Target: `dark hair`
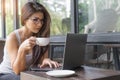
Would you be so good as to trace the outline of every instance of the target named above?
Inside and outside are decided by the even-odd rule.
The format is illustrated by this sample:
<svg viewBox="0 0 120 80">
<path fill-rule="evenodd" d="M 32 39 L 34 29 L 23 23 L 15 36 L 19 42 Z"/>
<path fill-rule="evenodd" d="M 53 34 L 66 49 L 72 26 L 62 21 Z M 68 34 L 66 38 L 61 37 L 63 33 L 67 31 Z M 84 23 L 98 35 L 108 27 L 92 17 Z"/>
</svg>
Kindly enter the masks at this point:
<svg viewBox="0 0 120 80">
<path fill-rule="evenodd" d="M 37 33 L 33 33 L 33 36 L 40 37 L 49 37 L 50 35 L 50 24 L 51 20 L 50 16 L 48 12 L 44 6 L 37 2 L 33 1 L 34 2 L 29 2 L 24 5 L 22 9 L 21 18 L 21 23 L 23 27 L 25 25 L 25 21 L 35 13 L 38 12 L 42 12 L 44 16 L 43 25 L 39 32 Z M 33 55 L 33 64 L 36 63 L 38 63 L 39 58 L 41 58 L 48 49 L 49 47 L 48 46 L 50 45 L 48 45 L 44 47 L 35 46 L 33 49 L 33 53 L 36 53 L 38 58 L 34 58 L 37 56 Z"/>
<path fill-rule="evenodd" d="M 28 18 L 34 14 L 34 13 L 38 12 L 42 12 L 44 15 L 44 23 L 42 27 L 38 33 L 34 34 L 33 35 L 37 37 L 38 37 L 42 36 L 40 37 L 46 37 L 50 36 L 50 27 L 51 19 L 49 14 L 45 7 L 41 4 L 37 2 L 29 2 L 25 4 L 22 9 L 21 18 L 21 23 L 23 27 L 25 25 L 25 21 L 28 19 L 30 19 Z"/>
</svg>

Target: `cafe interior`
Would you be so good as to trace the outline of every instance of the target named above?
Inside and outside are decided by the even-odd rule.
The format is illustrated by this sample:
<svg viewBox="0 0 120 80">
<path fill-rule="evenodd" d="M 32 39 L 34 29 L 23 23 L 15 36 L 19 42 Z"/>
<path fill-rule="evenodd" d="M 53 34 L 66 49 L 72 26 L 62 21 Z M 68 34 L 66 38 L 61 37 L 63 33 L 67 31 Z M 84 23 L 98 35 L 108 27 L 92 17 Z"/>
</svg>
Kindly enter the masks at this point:
<svg viewBox="0 0 120 80">
<path fill-rule="evenodd" d="M 51 17 L 50 38 L 49 58 L 58 62 L 63 63 L 64 58 L 64 54 L 66 43 L 66 38 L 67 34 L 71 33 L 74 34 L 85 34 L 87 35 L 87 39 L 85 44 L 84 60 L 83 69 L 76 70 L 75 74 L 70 76 L 64 77 L 56 77 L 50 76 L 45 74 L 45 72 L 33 71 L 35 72 L 29 71 L 21 72 L 20 77 L 21 75 L 21 80 L 29 80 L 27 79 L 36 80 L 69 80 L 67 79 L 74 80 L 120 80 L 120 28 L 120 0 L 0 0 L 0 63 L 3 59 L 4 52 L 3 51 L 6 39 L 9 34 L 10 33 L 15 30 L 21 27 L 22 27 L 20 19 L 22 6 L 27 2 L 31 1 L 35 1 L 40 3 L 45 6 L 48 11 L 49 12 Z"/>
</svg>

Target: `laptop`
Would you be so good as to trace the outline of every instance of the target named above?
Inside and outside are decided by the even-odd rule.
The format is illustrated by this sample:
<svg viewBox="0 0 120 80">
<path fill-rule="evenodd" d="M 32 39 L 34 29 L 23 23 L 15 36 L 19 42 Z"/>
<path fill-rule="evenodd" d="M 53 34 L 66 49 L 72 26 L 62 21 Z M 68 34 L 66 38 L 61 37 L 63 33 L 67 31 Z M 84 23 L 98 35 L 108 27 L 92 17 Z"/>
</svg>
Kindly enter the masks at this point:
<svg viewBox="0 0 120 80">
<path fill-rule="evenodd" d="M 64 50 L 63 59 L 63 63 L 62 67 L 61 67 L 57 69 L 61 69 L 65 70 L 65 69 L 69 70 L 73 70 L 79 67 L 84 64 L 85 51 L 87 38 L 87 34 L 80 34 L 68 33 L 66 37 L 66 40 Z M 52 68 L 42 68 L 32 67 L 31 70 L 38 71 L 48 71 L 53 69 L 55 68 L 50 69 Z"/>
</svg>

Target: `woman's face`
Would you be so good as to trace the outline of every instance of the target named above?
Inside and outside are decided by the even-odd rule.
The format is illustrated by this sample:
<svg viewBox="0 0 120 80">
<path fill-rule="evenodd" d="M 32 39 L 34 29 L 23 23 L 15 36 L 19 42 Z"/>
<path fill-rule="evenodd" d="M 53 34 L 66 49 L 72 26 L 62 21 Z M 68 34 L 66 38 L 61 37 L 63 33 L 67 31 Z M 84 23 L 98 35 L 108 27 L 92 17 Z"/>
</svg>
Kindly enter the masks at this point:
<svg viewBox="0 0 120 80">
<path fill-rule="evenodd" d="M 35 13 L 26 21 L 26 25 L 25 25 L 29 31 L 31 31 L 33 33 L 38 33 L 41 28 L 42 27 L 44 23 L 43 24 L 44 20 L 43 22 L 44 18 L 44 14 L 41 12 L 37 12 Z"/>
</svg>

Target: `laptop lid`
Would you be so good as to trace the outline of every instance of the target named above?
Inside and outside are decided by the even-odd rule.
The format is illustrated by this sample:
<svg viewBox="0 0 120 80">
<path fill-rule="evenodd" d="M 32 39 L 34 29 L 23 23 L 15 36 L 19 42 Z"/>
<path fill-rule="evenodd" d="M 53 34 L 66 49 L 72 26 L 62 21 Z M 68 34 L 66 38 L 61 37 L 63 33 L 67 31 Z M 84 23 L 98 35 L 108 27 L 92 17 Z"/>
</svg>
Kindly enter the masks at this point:
<svg viewBox="0 0 120 80">
<path fill-rule="evenodd" d="M 68 33 L 66 39 L 65 47 L 64 52 L 64 54 L 63 59 L 64 57 L 63 62 L 63 69 L 74 69 L 78 67 L 79 67 L 84 64 L 84 61 L 85 57 L 84 59 L 85 54 L 85 50 L 87 38 L 87 34 L 80 34 Z"/>
</svg>

